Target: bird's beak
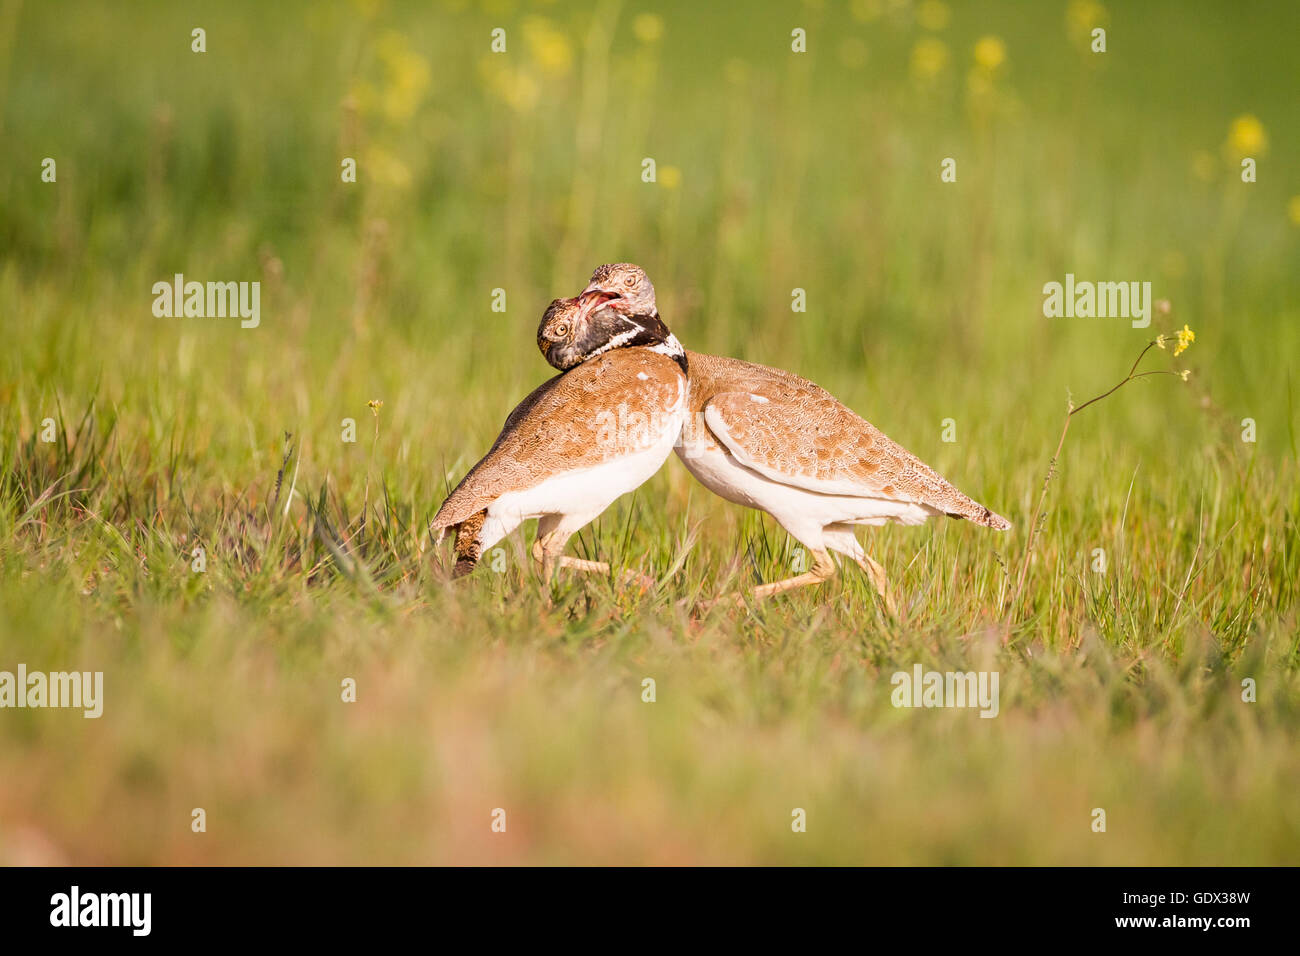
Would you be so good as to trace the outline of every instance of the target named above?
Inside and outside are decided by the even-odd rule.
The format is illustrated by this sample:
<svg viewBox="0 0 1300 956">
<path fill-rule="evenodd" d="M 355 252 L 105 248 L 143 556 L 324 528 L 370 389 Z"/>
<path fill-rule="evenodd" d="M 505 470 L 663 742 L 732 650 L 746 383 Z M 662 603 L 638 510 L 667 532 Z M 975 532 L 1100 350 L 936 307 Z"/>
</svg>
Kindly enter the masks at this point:
<svg viewBox="0 0 1300 956">
<path fill-rule="evenodd" d="M 619 298 L 619 294 L 609 292 L 599 287 L 594 283 L 590 283 L 578 297 L 579 314 L 577 318 L 578 322 L 585 322 L 592 312 L 599 308 L 609 300 Z"/>
</svg>

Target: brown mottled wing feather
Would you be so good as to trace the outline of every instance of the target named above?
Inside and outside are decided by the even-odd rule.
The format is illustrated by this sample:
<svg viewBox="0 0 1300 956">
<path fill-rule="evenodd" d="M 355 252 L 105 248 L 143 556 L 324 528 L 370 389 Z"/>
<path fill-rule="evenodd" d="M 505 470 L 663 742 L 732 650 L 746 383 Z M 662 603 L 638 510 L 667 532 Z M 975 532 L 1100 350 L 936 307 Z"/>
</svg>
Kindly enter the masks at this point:
<svg viewBox="0 0 1300 956">
<path fill-rule="evenodd" d="M 775 481 L 814 492 L 917 503 L 994 528 L 1010 528 L 1008 521 L 963 494 L 930 468 L 817 385 L 780 370 L 727 360 L 748 367 L 741 375 L 729 374 L 717 363 L 700 362 L 702 373 L 727 381 L 732 390 L 715 393 L 701 403 L 706 427 L 742 464 Z M 689 359 L 694 377 L 698 357 L 692 352 Z M 738 379 L 753 391 L 735 391 Z"/>
<path fill-rule="evenodd" d="M 549 379 L 530 393 L 511 411 L 502 427 L 501 431 L 489 451 L 489 455 L 512 430 L 520 419 L 526 415 L 555 388 L 563 377 L 563 373 Z"/>
<path fill-rule="evenodd" d="M 488 454 L 470 470 L 439 509 L 430 526 L 437 531 L 458 524 L 509 492 L 528 489 L 557 474 L 592 467 L 630 452 L 671 423 L 674 410 L 683 397 L 685 381 L 679 367 L 670 358 L 645 348 L 624 348 L 593 358 L 543 384 L 514 408 Z M 647 413 L 644 423 L 633 415 L 634 410 Z"/>
</svg>

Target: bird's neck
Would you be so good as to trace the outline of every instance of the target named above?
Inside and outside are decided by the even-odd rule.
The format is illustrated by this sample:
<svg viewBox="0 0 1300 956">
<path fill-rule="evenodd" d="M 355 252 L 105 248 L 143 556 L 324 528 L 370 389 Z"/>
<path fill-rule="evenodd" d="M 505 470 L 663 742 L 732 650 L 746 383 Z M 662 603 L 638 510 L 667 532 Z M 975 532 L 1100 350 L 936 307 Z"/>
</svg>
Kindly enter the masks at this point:
<svg viewBox="0 0 1300 956">
<path fill-rule="evenodd" d="M 669 332 L 667 338 L 659 344 L 652 346 L 651 350 L 672 358 L 682 370 L 685 375 L 689 373 L 686 351 L 674 334 Z"/>
<path fill-rule="evenodd" d="M 629 327 L 611 338 L 602 346 L 591 353 L 588 358 L 619 348 L 644 347 L 669 357 L 681 368 L 684 374 L 688 374 L 686 351 L 674 334 L 669 330 L 656 311 L 648 314 L 634 314 L 621 316 Z"/>
</svg>

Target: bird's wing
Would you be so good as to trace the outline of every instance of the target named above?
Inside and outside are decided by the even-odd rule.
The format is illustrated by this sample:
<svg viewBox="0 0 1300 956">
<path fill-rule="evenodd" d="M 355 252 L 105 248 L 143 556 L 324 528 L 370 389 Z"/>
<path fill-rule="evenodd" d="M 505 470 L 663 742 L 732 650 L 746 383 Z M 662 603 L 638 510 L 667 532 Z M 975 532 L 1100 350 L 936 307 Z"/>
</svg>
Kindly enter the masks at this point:
<svg viewBox="0 0 1300 956">
<path fill-rule="evenodd" d="M 562 377 L 562 373 L 545 381 L 531 392 L 509 413 L 501 431 L 486 455 L 471 469 L 444 501 L 430 524 L 430 528 L 438 532 L 434 543 L 440 543 L 447 529 L 460 523 L 478 510 L 474 506 L 478 499 L 467 485 L 473 475 L 487 464 L 499 445 L 510 433 L 521 418 L 527 415 L 556 385 Z"/>
<path fill-rule="evenodd" d="M 594 358 L 544 383 L 513 410 L 488 454 L 470 470 L 440 508 L 430 525 L 435 530 L 458 524 L 507 493 L 529 489 L 558 474 L 593 467 L 654 445 L 666 430 L 680 430 L 686 395 L 686 378 L 672 359 L 645 348 L 625 348 Z"/>
<path fill-rule="evenodd" d="M 770 480 L 815 493 L 880 499 L 924 505 L 940 513 L 964 517 L 992 527 L 1010 527 L 1007 522 L 956 489 L 933 470 L 823 390 L 805 390 L 795 401 L 766 391 L 768 395 L 735 391 L 716 394 L 704 406 L 705 425 L 739 462 Z"/>
</svg>

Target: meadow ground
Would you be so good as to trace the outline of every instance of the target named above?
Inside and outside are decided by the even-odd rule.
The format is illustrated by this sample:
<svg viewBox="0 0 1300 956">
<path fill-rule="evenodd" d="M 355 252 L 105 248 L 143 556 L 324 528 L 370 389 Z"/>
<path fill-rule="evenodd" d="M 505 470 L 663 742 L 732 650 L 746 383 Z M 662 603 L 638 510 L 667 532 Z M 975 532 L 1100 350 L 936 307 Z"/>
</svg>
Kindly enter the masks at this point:
<svg viewBox="0 0 1300 956">
<path fill-rule="evenodd" d="M 701 4 L 160 4 L 28 3 L 0 1 L 0 669 L 103 671 L 104 713 L 0 709 L 0 863 L 760 863 L 1285 864 L 1300 857 L 1296 362 L 1300 349 L 1300 169 L 1292 4 L 834 2 L 733 13 Z M 674 460 L 571 543 L 571 551 L 654 573 L 653 591 L 564 577 L 546 607 L 520 535 L 455 587 L 424 529 L 448 489 L 487 448 L 512 404 L 550 373 L 532 342 L 541 309 L 605 260 L 636 260 L 654 277 L 664 318 L 689 347 L 778 365 L 812 378 L 1016 526 L 1006 535 L 951 520 L 862 534 L 904 601 L 891 620 L 858 570 L 758 607 L 694 615 L 679 602 L 790 574 L 801 553 L 773 521 L 713 498 Z M 1172 307 L 1143 330 L 1120 318 L 1045 318 L 1042 288 L 1069 275 L 1145 282 Z M 1000 673 L 1000 713 L 892 707 L 890 675 L 914 668 Z M 152 285 L 180 273 L 193 280 L 260 281 L 260 322 L 154 316 Z M 1072 422 L 1018 600 L 1013 600 L 1040 491 L 1067 407 L 1117 383 L 1147 340 L 1187 324 L 1197 335 L 1190 351 L 1151 350 L 1143 367 L 1192 373 L 1134 381 Z M 1105 54 L 1088 48 L 1096 26 L 1108 30 Z"/>
</svg>

